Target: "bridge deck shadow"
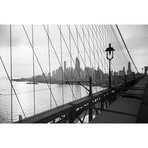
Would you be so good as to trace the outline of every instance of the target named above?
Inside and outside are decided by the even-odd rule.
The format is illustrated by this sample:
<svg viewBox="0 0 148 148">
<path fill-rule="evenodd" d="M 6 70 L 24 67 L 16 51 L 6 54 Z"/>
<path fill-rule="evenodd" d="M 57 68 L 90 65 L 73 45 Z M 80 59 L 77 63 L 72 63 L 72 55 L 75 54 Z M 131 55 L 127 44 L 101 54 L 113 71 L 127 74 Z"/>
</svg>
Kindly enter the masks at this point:
<svg viewBox="0 0 148 148">
<path fill-rule="evenodd" d="M 113 103 L 98 116 L 91 121 L 89 122 L 92 123 L 137 123 L 135 122 L 143 123 L 148 122 L 148 77 L 145 77 L 142 79 L 127 91 Z"/>
</svg>

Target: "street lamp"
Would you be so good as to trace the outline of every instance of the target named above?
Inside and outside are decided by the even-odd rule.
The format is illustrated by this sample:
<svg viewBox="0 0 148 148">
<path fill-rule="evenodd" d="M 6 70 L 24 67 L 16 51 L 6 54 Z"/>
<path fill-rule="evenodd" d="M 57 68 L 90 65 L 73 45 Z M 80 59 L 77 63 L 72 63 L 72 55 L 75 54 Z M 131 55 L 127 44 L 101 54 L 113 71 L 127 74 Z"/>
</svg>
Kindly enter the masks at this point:
<svg viewBox="0 0 148 148">
<path fill-rule="evenodd" d="M 106 53 L 106 57 L 109 61 L 109 88 L 111 88 L 111 60 L 113 59 L 114 55 L 114 53 L 113 53 L 115 50 L 113 47 L 112 48 L 110 43 L 109 46 L 105 51 Z"/>
</svg>

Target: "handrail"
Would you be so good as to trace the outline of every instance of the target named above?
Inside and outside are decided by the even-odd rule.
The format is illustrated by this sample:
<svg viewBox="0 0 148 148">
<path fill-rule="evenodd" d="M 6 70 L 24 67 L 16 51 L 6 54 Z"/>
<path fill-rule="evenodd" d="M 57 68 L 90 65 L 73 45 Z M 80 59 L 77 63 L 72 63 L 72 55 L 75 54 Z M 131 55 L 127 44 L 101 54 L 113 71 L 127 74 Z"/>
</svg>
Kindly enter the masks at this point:
<svg viewBox="0 0 148 148">
<path fill-rule="evenodd" d="M 16 122 L 17 123 L 39 123 L 56 122 L 65 121 L 69 122 L 71 121 L 73 123 L 75 119 L 79 117 L 80 114 L 86 110 L 88 110 L 94 108 L 94 105 L 98 103 L 100 103 L 102 106 L 102 111 L 104 108 L 103 104 L 107 101 L 109 104 L 109 105 L 117 99 L 118 94 L 120 95 L 121 91 L 122 93 L 125 91 L 130 87 L 134 85 L 137 81 L 138 81 L 143 77 L 139 77 L 141 78 L 138 78 L 128 82 L 117 87 L 113 87 L 110 89 L 105 89 L 96 93 L 92 94 L 92 96 L 87 96 L 82 98 L 65 104 L 57 107 L 32 116 L 26 118 Z"/>
</svg>

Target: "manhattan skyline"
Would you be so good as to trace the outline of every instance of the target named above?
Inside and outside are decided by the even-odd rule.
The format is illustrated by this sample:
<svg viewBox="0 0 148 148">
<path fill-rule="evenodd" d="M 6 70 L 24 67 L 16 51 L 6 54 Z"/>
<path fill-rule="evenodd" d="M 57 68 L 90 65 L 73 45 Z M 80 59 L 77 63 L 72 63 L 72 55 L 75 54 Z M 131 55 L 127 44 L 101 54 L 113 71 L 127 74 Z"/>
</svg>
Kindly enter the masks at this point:
<svg viewBox="0 0 148 148">
<path fill-rule="evenodd" d="M 12 25 L 12 38 L 13 70 L 13 77 L 28 77 L 32 75 L 32 50 L 26 37 L 21 25 Z M 119 25 L 119 27 L 131 54 L 138 69 L 140 73 L 143 67 L 147 65 L 148 62 L 146 57 L 147 53 L 147 33 L 148 35 L 147 25 Z M 46 34 L 43 29 L 42 25 L 34 25 L 34 48 L 37 55 L 39 59 L 44 71 L 46 72 L 49 66 L 48 65 L 49 61 L 48 60 L 48 53 L 47 49 L 48 40 Z M 10 39 L 9 32 L 9 25 L 0 25 L 0 48 L 1 46 L 0 54 L 4 62 L 9 74 L 10 66 L 10 59 L 9 54 L 10 56 L 9 48 L 10 50 L 9 44 Z M 56 25 L 49 25 L 50 32 L 50 36 L 55 47 L 59 59 L 61 54 L 59 41 L 60 40 L 59 35 L 59 31 Z M 55 70 L 59 66 L 60 66 L 55 54 L 50 44 L 50 52 L 51 60 L 50 58 L 51 71 Z M 71 66 L 69 58 L 70 56 L 66 46 L 62 39 L 63 60 L 67 61 L 67 65 Z M 104 50 L 107 48 L 108 44 L 113 42 L 108 38 L 108 42 L 104 43 L 107 45 L 100 45 L 103 43 L 100 43 L 99 48 L 95 48 L 98 50 L 100 56 L 99 63 L 102 61 L 105 56 L 105 52 L 101 55 L 100 50 Z M 90 68 L 90 62 L 87 54 L 83 50 L 83 45 L 79 36 L 78 41 L 81 55 L 82 55 L 84 59 L 84 53 L 86 57 L 86 63 Z M 72 54 L 74 57 L 78 56 L 77 48 L 71 38 L 71 46 Z M 62 31 L 66 40 L 68 46 L 69 46 L 68 35 L 68 30 L 65 25 L 62 25 Z M 122 62 L 126 59 L 121 59 L 117 67 L 118 71 L 125 65 L 126 67 L 127 63 Z M 35 73 L 40 75 L 41 71 L 35 58 Z M 115 48 L 115 61 L 120 56 L 120 52 L 116 53 L 119 47 L 115 45 L 112 46 Z M 27 31 L 30 39 L 31 39 L 31 25 L 25 25 Z M 6 77 L 4 70 L 1 70 L 1 74 L 0 77 Z M 75 33 L 74 37 L 76 41 L 76 32 L 72 24 L 71 29 Z M 107 72 L 107 68 L 100 67 L 104 73 Z M 82 61 L 82 58 L 79 58 L 83 69 L 85 66 Z M 86 48 L 90 48 L 86 43 L 86 37 L 85 40 Z M 78 28 L 81 32 L 81 28 L 79 25 Z M 90 45 L 93 49 L 93 42 Z M 93 62 L 95 57 L 94 58 L 92 54 L 92 60 Z M 72 63 L 72 67 L 74 67 L 74 63 Z M 105 24 L 104 27 L 109 27 Z M 105 64 L 108 61 L 105 59 Z M 95 66 L 94 61 L 92 66 Z M 134 41 L 137 44 L 133 44 Z M 87 30 L 86 31 L 87 34 Z"/>
<path fill-rule="evenodd" d="M 77 56 L 75 59 L 75 68 L 71 67 L 67 67 L 66 65 L 66 61 L 64 61 L 64 67 L 58 67 L 50 73 L 46 72 L 39 75 L 35 75 L 34 80 L 35 82 L 44 83 L 55 83 L 59 84 L 64 83 L 68 81 L 88 81 L 90 76 L 91 78 L 92 76 L 92 82 L 96 85 L 107 85 L 108 83 L 108 73 L 104 73 L 98 66 L 97 69 L 91 68 L 89 67 L 81 68 L 81 64 Z M 117 71 L 113 71 L 112 69 L 112 82 L 114 83 L 117 78 L 117 76 L 123 76 L 123 78 L 126 74 L 128 76 L 133 75 L 136 73 L 132 71 L 131 64 L 132 63 L 128 62 L 127 68 L 126 70 L 124 66 L 121 70 Z M 23 78 L 23 77 L 18 81 L 33 81 L 33 76 L 29 78 Z M 119 80 L 120 84 L 121 83 L 123 82 Z"/>
</svg>

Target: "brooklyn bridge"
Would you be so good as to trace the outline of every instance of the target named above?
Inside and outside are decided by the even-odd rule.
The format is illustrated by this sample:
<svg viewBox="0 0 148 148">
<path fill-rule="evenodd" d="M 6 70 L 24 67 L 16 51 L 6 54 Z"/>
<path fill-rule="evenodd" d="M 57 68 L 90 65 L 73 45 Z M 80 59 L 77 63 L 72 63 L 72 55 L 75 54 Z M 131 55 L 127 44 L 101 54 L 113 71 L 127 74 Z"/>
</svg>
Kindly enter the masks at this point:
<svg viewBox="0 0 148 148">
<path fill-rule="evenodd" d="M 2 32 L 1 42 L 3 46 L 3 50 L 0 51 L 1 72 L 0 97 L 0 121 L 6 123 L 143 123 L 148 122 L 148 92 L 148 78 L 147 76 L 148 66 L 144 65 L 141 67 L 137 66 L 127 45 L 119 25 L 1 25 L 0 28 Z"/>
</svg>

